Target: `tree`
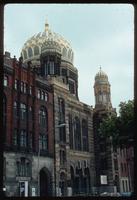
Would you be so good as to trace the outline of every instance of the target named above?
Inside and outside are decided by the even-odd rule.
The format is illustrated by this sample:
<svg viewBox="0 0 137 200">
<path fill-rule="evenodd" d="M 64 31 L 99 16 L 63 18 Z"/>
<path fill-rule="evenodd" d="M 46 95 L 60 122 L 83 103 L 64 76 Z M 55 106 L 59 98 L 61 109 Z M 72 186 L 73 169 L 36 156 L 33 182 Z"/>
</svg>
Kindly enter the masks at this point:
<svg viewBox="0 0 137 200">
<path fill-rule="evenodd" d="M 119 106 L 120 106 L 120 110 L 119 111 L 120 115 L 121 127 L 121 134 L 126 136 L 133 137 L 134 125 L 134 105 L 133 101 L 129 100 L 126 104 L 126 102 L 121 102 Z"/>
<path fill-rule="evenodd" d="M 126 144 L 133 140 L 134 124 L 134 102 L 130 100 L 126 103 L 127 102 L 121 102 L 119 105 L 120 109 L 119 112 L 119 116 L 109 116 L 108 118 L 104 119 L 100 125 L 99 130 L 100 135 L 105 136 L 103 137 L 108 137 L 112 136 L 113 141 L 112 139 L 114 145 Z"/>
</svg>

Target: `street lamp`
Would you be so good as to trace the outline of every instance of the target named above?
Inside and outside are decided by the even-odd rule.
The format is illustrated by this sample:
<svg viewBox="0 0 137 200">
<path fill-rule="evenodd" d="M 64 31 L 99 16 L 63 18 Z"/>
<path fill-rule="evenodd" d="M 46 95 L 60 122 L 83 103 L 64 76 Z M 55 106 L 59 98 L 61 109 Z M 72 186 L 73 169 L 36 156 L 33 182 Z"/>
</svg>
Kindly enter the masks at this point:
<svg viewBox="0 0 137 200">
<path fill-rule="evenodd" d="M 38 139 L 38 170 L 37 171 L 38 175 L 37 179 L 38 177 L 38 196 L 40 196 L 40 186 L 39 173 L 39 165 L 40 151 L 40 146 L 39 148 L 40 144 L 39 137 Z"/>
<path fill-rule="evenodd" d="M 63 124 L 60 124 L 56 126 L 55 125 L 54 132 L 54 173 L 55 187 L 55 196 L 57 196 L 56 183 L 56 143 L 55 132 L 55 128 L 60 128 L 66 126 L 66 123 L 61 123 Z"/>
<path fill-rule="evenodd" d="M 38 181 L 37 179 L 38 183 L 38 196 L 40 196 L 40 186 L 39 171 L 39 166 L 40 152 L 40 141 L 38 138 L 38 170 L 37 168 L 38 177 L 37 175 Z M 55 196 L 56 194 L 56 157 L 55 144 L 56 144 L 55 139 L 55 133 L 54 135 L 54 172 L 55 186 Z M 56 126 L 54 126 L 56 127 L 52 130 L 55 131 L 55 128 L 60 128 L 66 126 L 66 125 L 67 124 L 64 123 L 60 124 Z"/>
</svg>

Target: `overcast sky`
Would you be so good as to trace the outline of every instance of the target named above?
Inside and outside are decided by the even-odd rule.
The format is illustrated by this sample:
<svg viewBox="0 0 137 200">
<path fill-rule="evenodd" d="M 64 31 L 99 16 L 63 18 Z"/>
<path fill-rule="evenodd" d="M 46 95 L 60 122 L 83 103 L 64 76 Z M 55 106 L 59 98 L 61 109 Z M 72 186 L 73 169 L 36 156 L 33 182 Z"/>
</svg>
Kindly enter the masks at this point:
<svg viewBox="0 0 137 200">
<path fill-rule="evenodd" d="M 121 101 L 127 101 L 133 98 L 134 56 L 134 9 L 132 5 L 128 4 L 13 4 L 5 5 L 4 28 L 4 43 L 5 51 L 9 51 L 13 57 L 15 54 L 18 59 L 20 55 L 21 49 L 26 41 L 28 39 L 35 34 L 44 31 L 46 18 L 48 18 L 49 25 L 53 31 L 60 34 L 71 43 L 74 53 L 74 66 L 78 69 L 79 81 L 79 100 L 89 105 L 95 105 L 94 96 L 94 91 L 93 87 L 94 83 L 94 77 L 99 70 L 99 66 L 101 66 L 103 71 L 107 73 L 111 87 L 111 98 L 113 107 L 117 108 L 118 112 L 118 106 Z"/>
</svg>

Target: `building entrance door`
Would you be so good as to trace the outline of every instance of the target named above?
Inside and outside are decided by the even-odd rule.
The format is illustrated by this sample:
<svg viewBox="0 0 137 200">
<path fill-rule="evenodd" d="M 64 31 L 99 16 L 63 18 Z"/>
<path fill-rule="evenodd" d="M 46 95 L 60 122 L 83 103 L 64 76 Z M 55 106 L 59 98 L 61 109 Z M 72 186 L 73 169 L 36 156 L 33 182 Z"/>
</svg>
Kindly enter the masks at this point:
<svg viewBox="0 0 137 200">
<path fill-rule="evenodd" d="M 45 196 L 51 196 L 50 187 L 51 187 L 50 182 L 50 177 L 48 173 L 47 173 L 45 169 L 42 169 L 40 172 L 40 196 L 44 197 Z"/>
</svg>

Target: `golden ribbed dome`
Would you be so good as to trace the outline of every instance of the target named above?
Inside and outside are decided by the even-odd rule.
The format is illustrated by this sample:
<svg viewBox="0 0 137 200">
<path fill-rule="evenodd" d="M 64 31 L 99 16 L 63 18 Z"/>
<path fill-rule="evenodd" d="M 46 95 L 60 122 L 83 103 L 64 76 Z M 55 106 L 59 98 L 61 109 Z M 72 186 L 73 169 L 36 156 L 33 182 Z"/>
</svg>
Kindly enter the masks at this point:
<svg viewBox="0 0 137 200">
<path fill-rule="evenodd" d="M 61 54 L 61 59 L 68 62 L 73 63 L 73 51 L 71 46 L 69 42 L 62 37 L 62 36 L 57 33 L 53 32 L 50 28 L 48 23 L 47 20 L 45 24 L 45 28 L 44 32 L 40 32 L 29 39 L 27 40 L 23 46 L 21 53 L 24 62 L 35 60 L 39 61 L 41 53 L 45 52 L 57 52 Z"/>
</svg>

